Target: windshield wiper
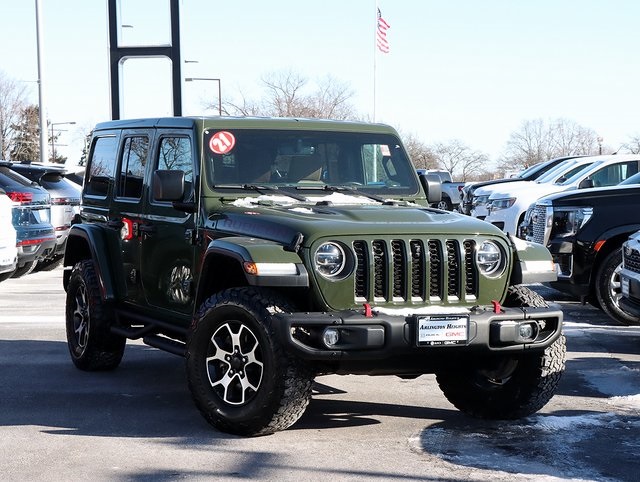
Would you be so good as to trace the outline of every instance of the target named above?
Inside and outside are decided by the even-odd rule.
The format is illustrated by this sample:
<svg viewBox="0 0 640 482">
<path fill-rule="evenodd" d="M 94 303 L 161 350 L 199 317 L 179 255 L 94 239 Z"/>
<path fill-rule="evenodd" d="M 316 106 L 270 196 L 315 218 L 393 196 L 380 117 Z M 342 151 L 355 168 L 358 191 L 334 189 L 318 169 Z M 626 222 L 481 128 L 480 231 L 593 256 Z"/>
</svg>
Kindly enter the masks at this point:
<svg viewBox="0 0 640 482">
<path fill-rule="evenodd" d="M 250 184 L 246 184 L 242 186 L 245 189 L 252 190 L 262 194 L 266 192 L 276 192 L 302 202 L 308 202 L 308 199 L 304 196 L 294 193 L 284 191 L 275 186 L 258 185 Z"/>
<path fill-rule="evenodd" d="M 363 191 L 359 191 L 356 187 L 350 186 L 341 186 L 325 185 L 323 186 L 307 186 L 301 187 L 299 186 L 295 189 L 300 189 L 319 190 L 331 192 L 346 192 L 366 197 L 367 198 L 379 202 L 383 204 L 389 204 L 393 203 L 388 200 L 377 195 L 368 193 Z"/>
</svg>

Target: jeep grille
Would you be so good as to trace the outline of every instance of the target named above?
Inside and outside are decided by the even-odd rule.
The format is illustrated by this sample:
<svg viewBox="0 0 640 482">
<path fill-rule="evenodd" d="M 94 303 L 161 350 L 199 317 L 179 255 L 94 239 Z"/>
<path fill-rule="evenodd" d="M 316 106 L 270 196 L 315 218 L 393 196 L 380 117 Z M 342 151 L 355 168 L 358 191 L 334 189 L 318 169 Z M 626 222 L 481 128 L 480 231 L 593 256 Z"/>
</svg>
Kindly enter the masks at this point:
<svg viewBox="0 0 640 482">
<path fill-rule="evenodd" d="M 371 242 L 360 240 L 354 241 L 352 246 L 356 260 L 356 266 L 354 280 L 354 294 L 356 302 L 383 302 L 420 301 L 433 302 L 445 300 L 452 301 L 471 301 L 476 299 L 478 287 L 478 276 L 474 260 L 475 244 L 474 240 L 408 240 L 395 239 L 391 240 L 375 240 Z"/>
</svg>

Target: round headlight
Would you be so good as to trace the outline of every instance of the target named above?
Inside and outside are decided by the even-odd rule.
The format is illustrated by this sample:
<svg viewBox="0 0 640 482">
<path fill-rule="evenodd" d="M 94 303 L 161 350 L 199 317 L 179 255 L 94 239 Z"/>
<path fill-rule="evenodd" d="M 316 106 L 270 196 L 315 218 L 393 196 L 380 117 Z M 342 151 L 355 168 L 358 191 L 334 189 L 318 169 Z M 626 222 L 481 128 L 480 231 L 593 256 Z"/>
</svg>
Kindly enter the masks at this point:
<svg viewBox="0 0 640 482">
<path fill-rule="evenodd" d="M 503 256 L 502 251 L 496 243 L 492 241 L 484 241 L 479 247 L 476 253 L 476 259 L 477 265 L 481 273 L 486 276 L 490 276 L 497 273 L 503 267 Z"/>
<path fill-rule="evenodd" d="M 319 246 L 315 253 L 314 262 L 316 270 L 324 277 L 331 278 L 338 276 L 344 269 L 346 262 L 346 257 L 343 249 L 339 244 L 332 242 L 326 242 Z"/>
</svg>

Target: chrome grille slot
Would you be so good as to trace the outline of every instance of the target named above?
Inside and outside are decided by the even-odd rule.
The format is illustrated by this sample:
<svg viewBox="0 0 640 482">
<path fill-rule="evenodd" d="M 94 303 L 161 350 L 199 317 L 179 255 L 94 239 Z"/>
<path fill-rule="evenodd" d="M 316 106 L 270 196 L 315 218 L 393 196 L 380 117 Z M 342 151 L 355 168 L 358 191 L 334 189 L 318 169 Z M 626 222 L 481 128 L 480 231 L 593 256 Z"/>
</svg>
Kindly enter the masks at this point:
<svg viewBox="0 0 640 482">
<path fill-rule="evenodd" d="M 377 240 L 372 243 L 374 268 L 374 299 L 387 300 L 387 279 L 388 267 L 386 246 L 384 241 L 380 240 Z"/>
<path fill-rule="evenodd" d="M 392 262 L 392 278 L 393 282 L 392 289 L 392 296 L 394 301 L 401 301 L 406 299 L 407 294 L 405 277 L 407 272 L 406 267 L 406 253 L 404 241 L 394 240 L 391 242 Z"/>
<path fill-rule="evenodd" d="M 356 260 L 356 264 L 354 278 L 354 294 L 357 301 L 363 301 L 368 299 L 369 271 L 369 260 L 367 246 L 364 241 L 357 241 L 353 243 L 353 247 Z"/>
<path fill-rule="evenodd" d="M 460 254 L 457 242 L 449 240 L 445 242 L 447 254 L 447 294 L 449 298 L 456 298 L 460 293 Z"/>
<path fill-rule="evenodd" d="M 430 298 L 442 299 L 443 295 L 442 291 L 441 282 L 443 278 L 442 267 L 442 262 L 441 264 L 442 256 L 439 241 L 430 240 L 428 243 L 429 255 L 429 294 Z"/>
<path fill-rule="evenodd" d="M 464 251 L 465 287 L 465 294 L 467 298 L 474 298 L 477 291 L 477 273 L 474 261 L 475 259 L 475 242 L 470 240 L 465 240 L 463 244 Z"/>
<path fill-rule="evenodd" d="M 546 209 L 546 206 L 536 205 L 532 216 L 533 222 L 533 236 L 532 241 L 539 244 L 545 244 Z"/>
<path fill-rule="evenodd" d="M 422 242 L 417 240 L 413 240 L 410 242 L 411 256 L 411 298 L 415 300 L 425 300 L 425 261 L 424 246 Z"/>
</svg>

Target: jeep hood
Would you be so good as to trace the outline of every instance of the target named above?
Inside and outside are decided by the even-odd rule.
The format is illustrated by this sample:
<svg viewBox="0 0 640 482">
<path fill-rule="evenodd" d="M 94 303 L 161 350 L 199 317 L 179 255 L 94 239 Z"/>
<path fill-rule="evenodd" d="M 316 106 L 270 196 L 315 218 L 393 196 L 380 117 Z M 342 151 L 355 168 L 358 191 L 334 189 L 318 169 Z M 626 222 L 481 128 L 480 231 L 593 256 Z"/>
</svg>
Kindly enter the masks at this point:
<svg viewBox="0 0 640 482">
<path fill-rule="evenodd" d="M 234 235 L 254 237 L 280 242 L 287 245 L 293 242 L 301 233 L 304 237 L 304 244 L 308 245 L 320 237 L 333 236 L 413 236 L 420 235 L 426 237 L 437 235 L 484 234 L 503 237 L 503 233 L 491 224 L 463 215 L 415 205 L 384 205 L 377 203 L 338 205 L 321 205 L 310 203 L 298 203 L 287 205 L 260 205 L 226 207 L 223 213 L 209 215 L 208 223 L 214 223 L 217 231 Z"/>
</svg>

